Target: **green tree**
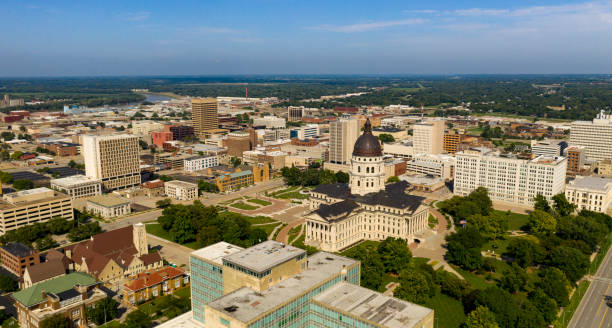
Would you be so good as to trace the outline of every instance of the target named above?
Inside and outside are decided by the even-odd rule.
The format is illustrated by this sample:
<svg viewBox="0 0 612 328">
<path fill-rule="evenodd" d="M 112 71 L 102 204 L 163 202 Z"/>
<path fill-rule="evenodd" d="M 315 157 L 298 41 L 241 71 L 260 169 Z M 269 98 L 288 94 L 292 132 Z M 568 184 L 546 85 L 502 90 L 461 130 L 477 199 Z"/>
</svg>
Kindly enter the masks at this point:
<svg viewBox="0 0 612 328">
<path fill-rule="evenodd" d="M 535 204 L 534 205 L 534 209 L 550 213 L 551 212 L 551 208 L 549 204 L 547 199 L 541 194 L 537 194 L 535 198 L 534 199 Z"/>
<path fill-rule="evenodd" d="M 551 197 L 554 202 L 554 208 L 557 214 L 562 217 L 565 216 L 571 215 L 574 211 L 576 207 L 576 206 L 568 201 L 563 193 L 561 193 Z"/>
<path fill-rule="evenodd" d="M 383 133 L 379 135 L 378 138 L 381 142 L 382 143 L 390 143 L 395 142 L 393 135 L 385 133 Z"/>
<path fill-rule="evenodd" d="M 528 276 L 526 272 L 516 263 L 512 263 L 511 268 L 504 270 L 503 274 L 500 280 L 500 286 L 511 293 L 514 293 L 527 288 Z"/>
<path fill-rule="evenodd" d="M 6 132 L 2 132 L 0 135 L 4 141 L 10 141 L 14 139 L 15 139 L 15 134 L 12 132 L 4 131 Z"/>
<path fill-rule="evenodd" d="M 178 242 L 176 243 L 182 244 L 195 239 L 196 232 L 192 224 L 192 219 L 188 217 L 180 216 L 175 218 L 174 222 L 170 231 L 170 235 L 173 241 Z"/>
<path fill-rule="evenodd" d="M 171 205 L 172 203 L 170 199 L 169 198 L 165 198 L 165 199 L 160 200 L 156 202 L 156 206 L 159 208 L 165 208 Z"/>
<path fill-rule="evenodd" d="M 387 184 L 391 183 L 395 183 L 400 182 L 400 179 L 396 176 L 392 176 L 388 178 L 386 182 Z"/>
<path fill-rule="evenodd" d="M 534 264 L 542 261 L 545 253 L 543 248 L 531 239 L 527 238 L 519 237 L 511 238 L 506 249 L 505 255 L 513 258 L 518 265 L 524 268 L 530 266 Z"/>
<path fill-rule="evenodd" d="M 74 228 L 69 232 L 67 236 L 70 241 L 74 242 L 82 240 L 87 239 L 94 235 L 103 232 L 98 222 L 93 222 L 82 224 Z"/>
<path fill-rule="evenodd" d="M 532 212 L 529 215 L 527 226 L 528 230 L 533 233 L 538 233 L 547 234 L 552 233 L 556 230 L 557 222 L 556 218 L 551 215 L 545 211 L 536 209 Z"/>
<path fill-rule="evenodd" d="M 394 291 L 394 296 L 404 300 L 420 304 L 424 304 L 429 298 L 430 285 L 426 277 L 420 272 L 412 270 L 404 270 L 400 273 L 399 280 L 399 286 Z"/>
<path fill-rule="evenodd" d="M 148 328 L 152 325 L 152 320 L 149 315 L 140 310 L 135 310 L 127 315 L 125 322 L 126 326 L 132 328 Z"/>
<path fill-rule="evenodd" d="M 467 316 L 464 326 L 466 328 L 499 328 L 499 326 L 495 320 L 495 316 L 487 307 L 483 306 L 478 306 L 475 310 L 471 311 Z"/>
<path fill-rule="evenodd" d="M 71 228 L 72 228 L 74 223 L 62 217 L 58 216 L 52 218 L 48 221 L 46 223 L 47 228 L 49 232 L 56 235 L 60 235 L 69 232 Z"/>
<path fill-rule="evenodd" d="M 286 183 L 291 186 L 296 186 L 301 184 L 301 176 L 302 172 L 299 169 L 292 165 L 289 169 L 289 167 L 284 167 L 281 169 L 281 173 Z"/>
<path fill-rule="evenodd" d="M 588 256 L 573 248 L 562 246 L 554 248 L 551 252 L 550 251 L 548 264 L 551 266 L 556 267 L 563 271 L 567 277 L 572 282 L 574 282 L 581 278 L 587 271 L 590 262 Z"/>
<path fill-rule="evenodd" d="M 174 178 L 170 176 L 165 175 L 161 175 L 160 174 L 159 179 L 165 182 L 171 181 L 175 179 Z"/>
<path fill-rule="evenodd" d="M 531 293 L 529 295 L 529 299 L 533 305 L 537 308 L 542 315 L 546 323 L 551 323 L 556 319 L 559 308 L 557 302 L 552 298 L 548 296 L 545 292 L 540 289 L 536 289 Z"/>
<path fill-rule="evenodd" d="M 111 298 L 108 297 L 95 304 L 95 306 L 91 307 L 86 310 L 86 315 L 88 319 L 96 323 L 96 325 L 101 325 L 105 323 L 114 319 L 118 313 L 118 309 L 119 303 Z"/>
<path fill-rule="evenodd" d="M 405 240 L 397 238 L 388 237 L 379 244 L 377 248 L 378 253 L 384 266 L 384 270 L 387 272 L 391 272 L 397 274 L 409 266 L 412 255 Z"/>
<path fill-rule="evenodd" d="M 20 151 L 17 151 L 13 152 L 10 156 L 10 157 L 12 160 L 16 160 L 20 159 L 20 158 L 23 154 L 24 153 Z"/>
<path fill-rule="evenodd" d="M 203 180 L 200 180 L 198 183 L 198 189 L 203 192 L 216 193 L 220 192 L 219 191 L 219 189 L 217 185 L 213 183 L 208 182 Z"/>
<path fill-rule="evenodd" d="M 72 328 L 72 321 L 62 313 L 58 313 L 58 314 L 53 315 L 45 319 L 41 322 L 39 327 L 42 328 Z"/>
<path fill-rule="evenodd" d="M 231 157 L 230 162 L 233 167 L 236 167 L 242 164 L 240 163 L 242 162 L 240 158 L 235 157 Z"/>
<path fill-rule="evenodd" d="M 336 177 L 336 176 L 332 171 L 328 170 L 319 170 L 319 176 L 320 184 L 332 184 L 337 182 Z"/>
<path fill-rule="evenodd" d="M 349 181 L 349 174 L 341 171 L 339 171 L 335 173 L 337 182 L 340 183 L 348 183 Z"/>
<path fill-rule="evenodd" d="M 537 288 L 545 293 L 550 297 L 555 300 L 558 305 L 564 307 L 569 304 L 569 296 L 571 289 L 571 284 L 568 280 L 563 272 L 557 268 L 545 268 L 539 272 L 540 278 L 536 285 Z"/>
<path fill-rule="evenodd" d="M 26 190 L 31 189 L 34 187 L 34 183 L 30 180 L 24 179 L 18 179 L 20 180 L 15 180 L 13 183 L 13 187 L 17 190 Z"/>
<path fill-rule="evenodd" d="M 0 181 L 5 184 L 11 183 L 13 180 L 13 176 L 8 173 L 1 171 L 0 172 Z"/>
<path fill-rule="evenodd" d="M 476 307 L 480 305 L 489 308 L 495 315 L 495 319 L 500 327 L 515 327 L 518 318 L 518 308 L 511 294 L 505 290 L 495 286 L 491 286 L 483 290 L 479 290 L 476 294 L 475 300 L 474 302 Z"/>
<path fill-rule="evenodd" d="M 139 139 L 139 145 L 143 151 L 144 150 L 145 150 L 149 148 L 149 146 L 146 142 L 141 139 Z"/>
<path fill-rule="evenodd" d="M 39 251 L 43 251 L 54 247 L 57 246 L 57 242 L 50 236 L 48 235 L 36 241 L 36 247 Z"/>
<path fill-rule="evenodd" d="M 499 237 L 503 236 L 508 229 L 508 221 L 507 216 L 502 214 L 496 213 L 491 213 L 490 215 L 486 216 L 479 214 L 475 214 L 471 216 L 467 219 L 467 224 L 472 227 L 477 229 L 484 238 L 491 239 L 495 239 Z"/>
<path fill-rule="evenodd" d="M 9 276 L 8 275 L 0 274 L 0 290 L 6 292 L 12 292 L 17 290 L 18 288 L 18 284 L 16 280 Z"/>
</svg>

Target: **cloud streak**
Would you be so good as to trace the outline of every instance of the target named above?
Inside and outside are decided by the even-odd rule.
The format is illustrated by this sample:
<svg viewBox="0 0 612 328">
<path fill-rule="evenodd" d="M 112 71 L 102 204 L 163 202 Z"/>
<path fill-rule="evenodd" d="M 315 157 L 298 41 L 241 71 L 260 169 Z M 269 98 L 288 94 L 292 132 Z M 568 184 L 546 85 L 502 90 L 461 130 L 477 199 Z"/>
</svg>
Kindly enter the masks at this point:
<svg viewBox="0 0 612 328">
<path fill-rule="evenodd" d="M 143 21 L 147 20 L 150 16 L 150 12 L 148 11 L 140 11 L 142 12 L 128 13 L 124 13 L 119 15 L 119 19 L 130 22 L 136 22 Z"/>
<path fill-rule="evenodd" d="M 330 25 L 326 24 L 317 26 L 308 27 L 305 29 L 313 30 L 328 31 L 342 33 L 350 33 L 363 32 L 382 29 L 392 27 L 411 25 L 415 25 L 422 24 L 429 20 L 423 19 L 418 18 L 416 19 L 393 20 L 391 21 L 382 21 L 367 23 L 361 23 L 345 25 Z"/>
</svg>

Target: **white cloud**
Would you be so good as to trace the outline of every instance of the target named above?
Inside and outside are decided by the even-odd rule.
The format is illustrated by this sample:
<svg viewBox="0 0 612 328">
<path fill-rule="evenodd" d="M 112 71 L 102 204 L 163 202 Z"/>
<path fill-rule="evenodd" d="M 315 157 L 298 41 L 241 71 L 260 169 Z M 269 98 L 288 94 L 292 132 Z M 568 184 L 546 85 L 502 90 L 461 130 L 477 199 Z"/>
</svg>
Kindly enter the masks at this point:
<svg viewBox="0 0 612 328">
<path fill-rule="evenodd" d="M 507 9 L 491 9 L 475 8 L 471 8 L 469 9 L 463 9 L 455 10 L 454 13 L 461 16 L 490 16 L 505 15 L 511 12 Z"/>
<path fill-rule="evenodd" d="M 140 11 L 142 12 L 128 13 L 123 13 L 117 16 L 122 20 L 127 21 L 134 22 L 147 20 L 150 16 L 150 12 L 148 11 Z"/>
<path fill-rule="evenodd" d="M 401 26 L 410 25 L 414 25 L 423 24 L 429 20 L 423 19 L 404 19 L 406 20 L 382 21 L 367 23 L 362 23 L 346 25 L 322 25 L 310 27 L 306 29 L 338 32 L 343 33 L 347 33 L 362 32 L 381 29 L 389 27 Z"/>
</svg>

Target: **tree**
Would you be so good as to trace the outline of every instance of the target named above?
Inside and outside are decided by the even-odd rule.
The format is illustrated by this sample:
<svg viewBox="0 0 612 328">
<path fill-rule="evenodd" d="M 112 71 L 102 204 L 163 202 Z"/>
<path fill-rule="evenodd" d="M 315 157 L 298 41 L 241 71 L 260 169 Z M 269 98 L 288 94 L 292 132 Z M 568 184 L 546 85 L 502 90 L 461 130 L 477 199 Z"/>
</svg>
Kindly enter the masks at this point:
<svg viewBox="0 0 612 328">
<path fill-rule="evenodd" d="M 17 151 L 13 152 L 10 156 L 10 157 L 12 160 L 16 160 L 20 159 L 20 158 L 23 154 L 24 153 L 20 151 Z"/>
<path fill-rule="evenodd" d="M 429 293 L 430 287 L 427 278 L 420 272 L 412 270 L 404 270 L 400 273 L 399 280 L 399 286 L 394 291 L 394 296 L 399 298 L 405 300 L 419 304 L 424 304 L 429 298 Z"/>
<path fill-rule="evenodd" d="M 12 292 L 17 290 L 18 288 L 18 284 L 16 280 L 9 276 L 8 275 L 0 274 L 0 290 L 4 291 L 5 292 Z"/>
<path fill-rule="evenodd" d="M 378 138 L 381 142 L 382 143 L 391 143 L 395 141 L 393 135 L 385 133 L 383 133 L 379 135 Z"/>
<path fill-rule="evenodd" d="M 491 213 L 490 215 L 486 216 L 479 214 L 475 214 L 471 216 L 467 219 L 467 224 L 471 227 L 475 228 L 479 231 L 482 236 L 488 239 L 495 239 L 503 235 L 508 229 L 508 219 L 505 215 L 497 213 Z"/>
<path fill-rule="evenodd" d="M 568 201 L 563 193 L 561 193 L 551 197 L 554 202 L 554 208 L 557 214 L 562 217 L 565 216 L 571 215 L 574 211 L 576 207 L 576 206 Z"/>
<path fill-rule="evenodd" d="M 400 182 L 400 179 L 396 176 L 392 176 L 388 178 L 386 182 L 387 184 L 391 183 L 395 183 Z"/>
<path fill-rule="evenodd" d="M 348 183 L 349 181 L 349 174 L 341 171 L 339 171 L 335 173 L 337 182 L 340 183 Z"/>
<path fill-rule="evenodd" d="M 165 198 L 165 199 L 160 200 L 156 202 L 156 206 L 159 208 L 165 208 L 171 205 L 172 203 L 170 199 L 169 198 Z"/>
<path fill-rule="evenodd" d="M 200 180 L 198 183 L 198 189 L 203 192 L 216 193 L 220 192 L 219 191 L 219 189 L 217 185 L 213 183 L 208 182 L 203 180 Z"/>
<path fill-rule="evenodd" d="M 551 208 L 549 204 L 547 199 L 541 194 L 537 194 L 535 198 L 534 199 L 535 204 L 534 205 L 534 210 L 538 210 L 550 213 L 551 212 Z"/>
<path fill-rule="evenodd" d="M 11 174 L 1 171 L 0 172 L 0 181 L 5 184 L 11 183 L 13 180 L 13 178 Z"/>
<path fill-rule="evenodd" d="M 527 228 L 530 232 L 535 233 L 549 234 L 554 232 L 556 230 L 557 222 L 556 218 L 551 215 L 545 211 L 536 209 L 536 210 L 530 213 L 528 219 Z"/>
<path fill-rule="evenodd" d="M 511 238 L 506 249 L 505 255 L 506 255 L 514 259 L 517 264 L 522 267 L 525 268 L 543 260 L 544 254 L 544 249 L 531 239 L 520 237 Z"/>
<path fill-rule="evenodd" d="M 173 241 L 178 242 L 176 243 L 182 244 L 189 241 L 194 240 L 196 232 L 191 222 L 191 218 L 183 216 L 180 216 L 175 218 L 174 222 L 170 231 L 170 235 Z"/>
<path fill-rule="evenodd" d="M 113 320 L 116 316 L 118 311 L 117 308 L 119 305 L 119 303 L 113 299 L 108 297 L 95 304 L 95 306 L 87 309 L 86 314 L 87 318 L 92 321 L 96 323 L 96 325 L 101 325 L 109 321 Z"/>
<path fill-rule="evenodd" d="M 74 228 L 69 232 L 67 236 L 70 241 L 74 242 L 82 240 L 87 239 L 94 235 L 103 232 L 98 222 L 93 222 L 82 224 Z"/>
<path fill-rule="evenodd" d="M 479 213 L 483 215 L 489 215 L 492 209 L 492 202 L 485 187 L 479 187 L 474 190 L 466 197 L 469 201 L 473 202 L 477 205 L 479 209 Z"/>
<path fill-rule="evenodd" d="M 286 183 L 291 186 L 296 186 L 301 184 L 301 170 L 300 170 L 293 165 L 289 168 L 284 166 L 281 170 L 281 173 Z"/>
<path fill-rule="evenodd" d="M 571 285 L 563 272 L 557 268 L 547 268 L 540 271 L 540 279 L 535 286 L 540 290 L 541 290 L 554 300 L 559 306 L 566 307 L 569 303 L 569 296 L 571 289 Z"/>
<path fill-rule="evenodd" d="M 576 249 L 563 246 L 555 247 L 551 252 L 550 251 L 548 264 L 551 266 L 556 267 L 563 271 L 567 277 L 572 282 L 574 282 L 581 278 L 587 271 L 590 262 L 588 256 L 577 250 Z"/>
<path fill-rule="evenodd" d="M 483 306 L 478 306 L 477 308 L 468 314 L 465 322 L 463 327 L 470 328 L 499 328 L 499 326 L 495 320 L 495 316 L 487 307 Z"/>
<path fill-rule="evenodd" d="M 529 299 L 533 305 L 537 308 L 542 315 L 546 323 L 550 323 L 556 319 L 559 308 L 556 301 L 550 297 L 543 291 L 540 289 L 536 289 L 535 291 L 529 294 Z"/>
<path fill-rule="evenodd" d="M 36 247 L 39 251 L 43 251 L 54 247 L 58 244 L 57 243 L 52 237 L 48 235 L 36 241 Z"/>
<path fill-rule="evenodd" d="M 165 175 L 161 175 L 160 174 L 159 179 L 162 181 L 166 182 L 174 180 L 174 178 L 170 176 Z"/>
<path fill-rule="evenodd" d="M 126 326 L 132 328 L 147 328 L 151 326 L 152 322 L 151 318 L 141 310 L 135 310 L 127 315 L 125 322 Z"/>
<path fill-rule="evenodd" d="M 10 154 L 7 150 L 4 150 L 0 151 L 0 159 L 3 161 L 8 161 L 10 158 Z"/>
<path fill-rule="evenodd" d="M 438 284 L 439 282 L 441 292 L 454 298 L 460 301 L 467 295 L 471 292 L 471 285 L 465 280 L 460 279 L 454 274 L 447 271 L 441 271 L 436 273 L 436 277 Z"/>
<path fill-rule="evenodd" d="M 73 226 L 73 222 L 59 216 L 57 216 L 50 219 L 50 220 L 46 222 L 47 227 L 50 233 L 57 235 L 60 235 L 69 232 L 70 230 Z"/>
<path fill-rule="evenodd" d="M 41 322 L 39 327 L 42 328 L 72 328 L 72 321 L 62 313 L 58 313 L 58 314 L 53 315 L 45 319 Z"/>
<path fill-rule="evenodd" d="M 479 248 L 466 248 L 463 244 L 453 241 L 447 242 L 447 251 L 446 256 L 448 261 L 461 267 L 469 271 L 476 270 L 482 267 L 483 262 L 482 255 Z"/>
<path fill-rule="evenodd" d="M 383 262 L 385 272 L 391 272 L 397 274 L 409 266 L 412 255 L 404 239 L 388 237 L 379 244 L 377 248 L 377 251 L 381 258 L 382 264 Z"/>
<path fill-rule="evenodd" d="M 240 163 L 242 162 L 240 158 L 235 157 L 231 157 L 230 162 L 233 167 L 236 167 L 242 164 Z"/>
<path fill-rule="evenodd" d="M 514 293 L 527 288 L 528 276 L 526 272 L 516 263 L 512 263 L 511 267 L 503 272 L 503 275 L 500 280 L 500 286 L 511 293 Z"/>
<path fill-rule="evenodd" d="M 143 151 L 144 150 L 145 150 L 149 148 L 149 146 L 146 142 L 141 139 L 139 139 L 139 145 Z"/>
<path fill-rule="evenodd" d="M 475 304 L 475 310 L 479 305 L 486 307 L 495 314 L 495 320 L 499 325 L 501 327 L 515 327 L 517 320 L 518 312 L 518 308 L 511 294 L 506 291 L 495 286 L 491 286 L 483 290 L 479 290 L 476 295 Z"/>
<path fill-rule="evenodd" d="M 34 187 L 34 183 L 30 180 L 24 179 L 18 179 L 20 180 L 15 180 L 13 183 L 13 187 L 17 190 L 26 190 L 31 189 Z"/>
<path fill-rule="evenodd" d="M 12 132 L 4 131 L 6 132 L 2 132 L 0 135 L 4 141 L 10 141 L 14 139 L 15 138 L 15 134 Z"/>
</svg>

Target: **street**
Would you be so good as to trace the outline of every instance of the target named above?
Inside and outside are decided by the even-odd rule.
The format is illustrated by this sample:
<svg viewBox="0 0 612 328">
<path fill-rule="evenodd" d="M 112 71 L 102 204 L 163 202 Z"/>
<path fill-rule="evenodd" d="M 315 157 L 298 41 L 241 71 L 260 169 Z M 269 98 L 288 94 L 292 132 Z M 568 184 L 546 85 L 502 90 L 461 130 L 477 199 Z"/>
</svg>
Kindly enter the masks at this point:
<svg viewBox="0 0 612 328">
<path fill-rule="evenodd" d="M 605 297 L 609 295 L 612 296 L 612 252 L 608 251 L 604 260 L 600 266 L 580 304 L 575 313 L 568 326 L 570 328 L 587 328 L 591 327 L 595 328 L 612 327 L 612 312 L 606 302 Z"/>
</svg>

